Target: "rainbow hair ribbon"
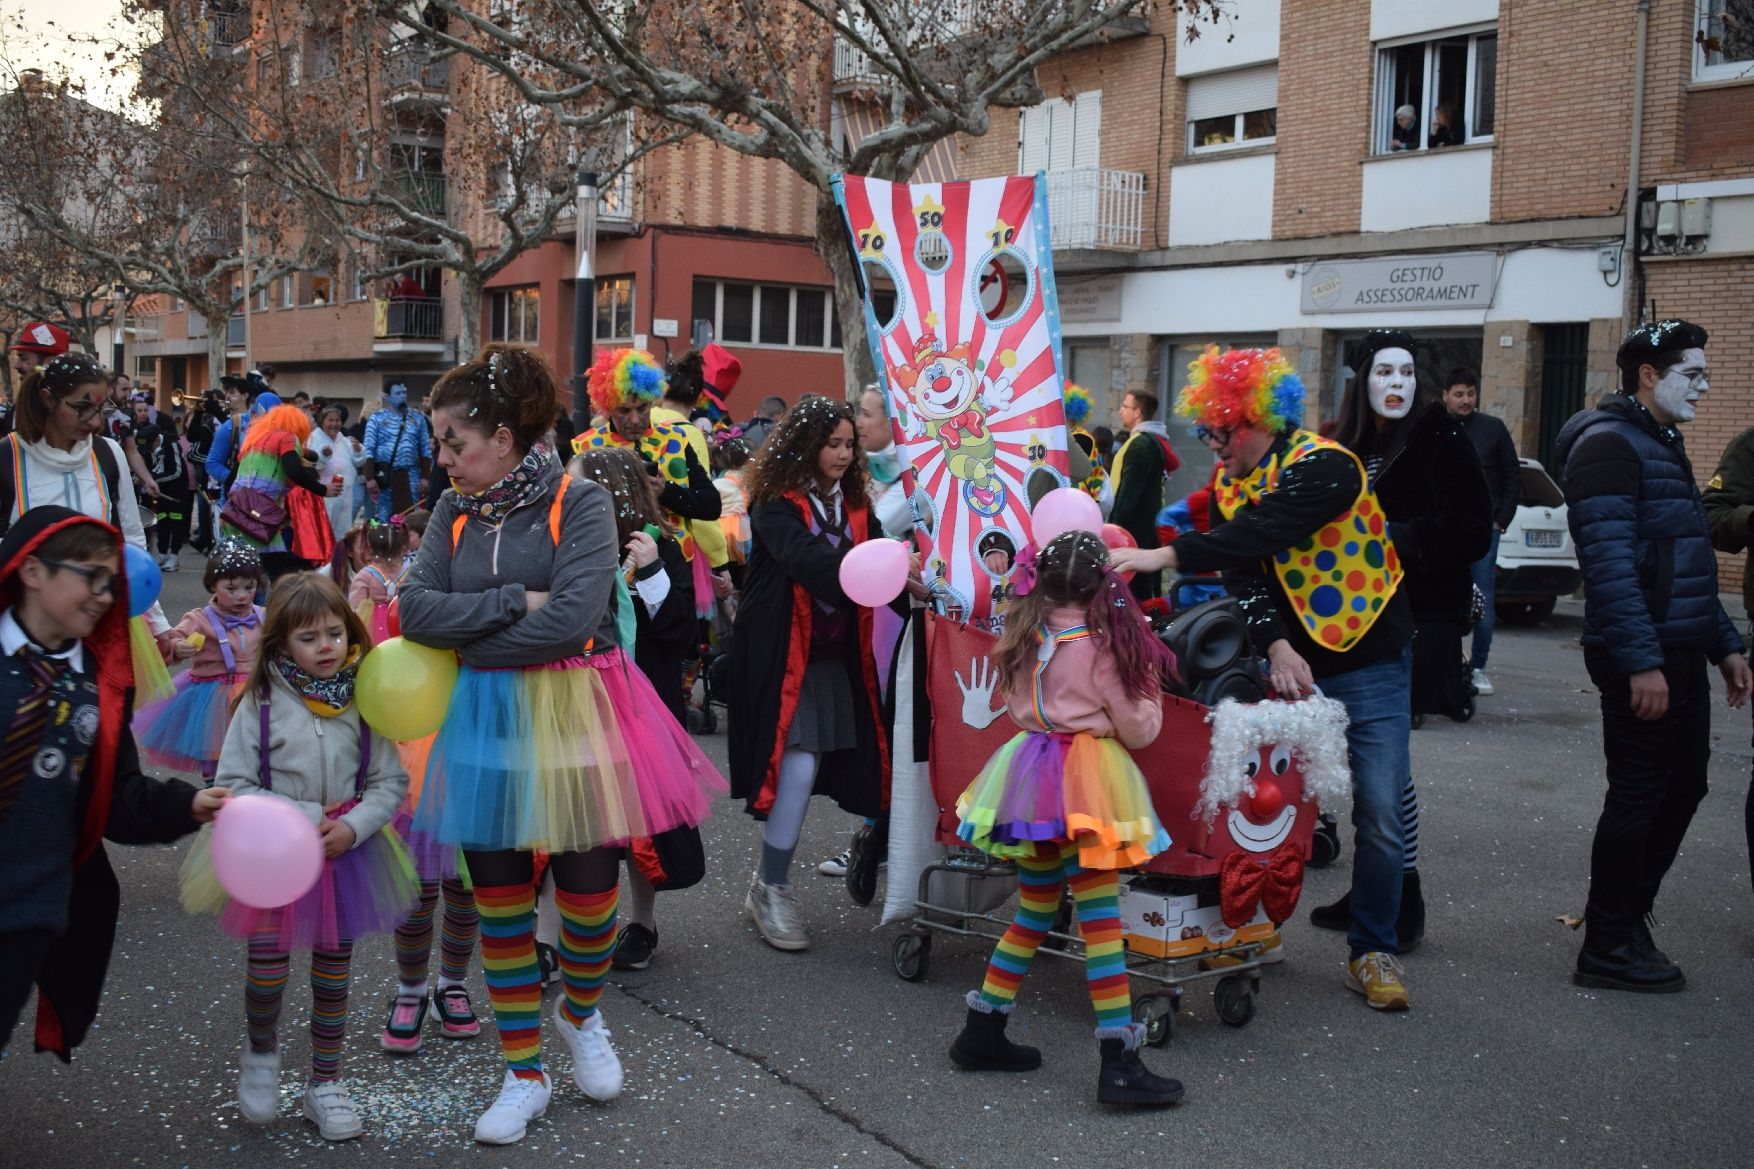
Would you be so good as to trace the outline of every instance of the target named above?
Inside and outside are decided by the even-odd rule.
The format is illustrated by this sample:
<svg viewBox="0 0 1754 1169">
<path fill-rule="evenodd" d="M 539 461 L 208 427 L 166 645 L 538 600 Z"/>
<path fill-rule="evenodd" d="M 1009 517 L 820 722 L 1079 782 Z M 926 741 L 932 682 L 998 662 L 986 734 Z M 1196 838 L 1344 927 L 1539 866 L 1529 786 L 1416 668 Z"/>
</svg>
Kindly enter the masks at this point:
<svg viewBox="0 0 1754 1169">
<path fill-rule="evenodd" d="M 1251 427 L 1278 433 L 1302 423 L 1306 388 L 1290 363 L 1283 358 L 1278 348 L 1220 350 L 1211 344 L 1188 366 L 1189 380 L 1177 399 L 1177 413 L 1209 428 Z"/>
<path fill-rule="evenodd" d="M 667 382 L 663 367 L 649 354 L 641 349 L 597 350 L 588 381 L 590 399 L 595 410 L 605 416 L 627 401 L 655 402 L 663 396 Z"/>
</svg>

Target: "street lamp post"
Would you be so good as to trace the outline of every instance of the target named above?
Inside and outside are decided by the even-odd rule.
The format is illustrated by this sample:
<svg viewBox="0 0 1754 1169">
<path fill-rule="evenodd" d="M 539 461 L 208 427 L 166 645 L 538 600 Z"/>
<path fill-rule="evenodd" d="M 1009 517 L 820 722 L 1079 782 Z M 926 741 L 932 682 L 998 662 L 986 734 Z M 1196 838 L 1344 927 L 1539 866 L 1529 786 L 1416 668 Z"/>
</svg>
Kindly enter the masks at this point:
<svg viewBox="0 0 1754 1169">
<path fill-rule="evenodd" d="M 572 411 L 575 430 L 582 433 L 590 427 L 591 413 L 587 380 L 593 358 L 594 326 L 596 221 L 598 200 L 598 176 L 588 158 L 578 172 L 575 212 L 575 269 L 573 333 L 573 390 Z"/>
</svg>

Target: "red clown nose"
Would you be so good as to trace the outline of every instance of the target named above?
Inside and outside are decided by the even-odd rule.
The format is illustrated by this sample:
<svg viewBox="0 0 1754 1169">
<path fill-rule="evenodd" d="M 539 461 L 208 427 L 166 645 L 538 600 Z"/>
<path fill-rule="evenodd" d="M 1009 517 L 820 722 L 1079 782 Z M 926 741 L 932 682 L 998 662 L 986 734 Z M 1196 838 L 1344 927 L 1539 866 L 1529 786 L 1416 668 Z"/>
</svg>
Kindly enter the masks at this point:
<svg viewBox="0 0 1754 1169">
<path fill-rule="evenodd" d="M 1256 789 L 1253 795 L 1248 798 L 1248 807 L 1251 818 L 1258 822 L 1266 822 L 1271 820 L 1281 812 L 1285 805 L 1285 797 L 1279 786 L 1271 780 L 1261 779 L 1256 781 Z"/>
</svg>

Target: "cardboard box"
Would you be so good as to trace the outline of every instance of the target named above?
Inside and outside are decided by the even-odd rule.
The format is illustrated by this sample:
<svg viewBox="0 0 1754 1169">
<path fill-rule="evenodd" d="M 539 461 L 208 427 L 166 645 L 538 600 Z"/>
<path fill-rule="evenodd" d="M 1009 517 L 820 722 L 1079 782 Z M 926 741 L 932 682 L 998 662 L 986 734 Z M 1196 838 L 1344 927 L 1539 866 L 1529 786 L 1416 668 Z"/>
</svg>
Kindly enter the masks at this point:
<svg viewBox="0 0 1754 1169">
<path fill-rule="evenodd" d="M 1259 905 L 1252 920 L 1239 930 L 1233 930 L 1223 922 L 1215 882 L 1209 892 L 1187 893 L 1154 888 L 1138 880 L 1121 886 L 1119 902 L 1127 949 L 1155 957 L 1176 958 L 1191 957 L 1247 942 L 1264 940 L 1275 929 Z"/>
</svg>

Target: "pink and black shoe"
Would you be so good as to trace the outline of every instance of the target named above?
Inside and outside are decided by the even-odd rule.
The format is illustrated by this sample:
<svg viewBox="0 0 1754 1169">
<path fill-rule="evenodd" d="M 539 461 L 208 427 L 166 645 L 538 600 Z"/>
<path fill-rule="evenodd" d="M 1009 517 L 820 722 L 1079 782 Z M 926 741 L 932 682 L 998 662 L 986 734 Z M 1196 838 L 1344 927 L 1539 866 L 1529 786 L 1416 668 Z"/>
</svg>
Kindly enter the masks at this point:
<svg viewBox="0 0 1754 1169">
<path fill-rule="evenodd" d="M 445 1038 L 459 1039 L 477 1036 L 480 1031 L 480 1024 L 475 1015 L 467 990 L 462 986 L 447 986 L 439 989 L 436 996 L 436 1005 L 441 1024 L 441 1033 Z"/>
<path fill-rule="evenodd" d="M 428 1011 L 428 996 L 423 993 L 417 997 L 409 995 L 398 995 L 393 1001 L 389 1019 L 382 1033 L 381 1042 L 383 1049 L 393 1054 L 405 1055 L 418 1053 L 421 1046 L 422 1027 Z"/>
</svg>

